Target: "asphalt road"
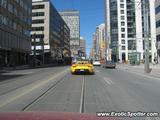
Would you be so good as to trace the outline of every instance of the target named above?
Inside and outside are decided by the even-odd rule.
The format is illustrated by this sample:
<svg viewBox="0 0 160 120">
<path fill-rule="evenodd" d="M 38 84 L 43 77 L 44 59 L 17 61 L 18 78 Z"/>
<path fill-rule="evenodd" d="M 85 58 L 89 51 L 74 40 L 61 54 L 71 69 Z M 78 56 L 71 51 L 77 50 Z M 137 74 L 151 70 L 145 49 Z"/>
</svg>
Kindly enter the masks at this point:
<svg viewBox="0 0 160 120">
<path fill-rule="evenodd" d="M 138 112 L 136 111 L 149 112 L 160 112 L 160 79 L 137 74 L 125 71 L 118 69 L 106 69 L 99 67 L 95 67 L 95 75 L 72 75 L 69 70 L 69 67 L 53 67 L 49 68 L 24 70 L 7 73 L 1 73 L 0 78 L 4 78 L 0 82 L 0 111 L 47 111 L 70 112 L 91 113 L 95 114 L 97 112 L 107 112 L 114 111 L 118 112 L 127 111 Z M 3 76 L 16 76 L 14 77 L 5 77 Z"/>
</svg>

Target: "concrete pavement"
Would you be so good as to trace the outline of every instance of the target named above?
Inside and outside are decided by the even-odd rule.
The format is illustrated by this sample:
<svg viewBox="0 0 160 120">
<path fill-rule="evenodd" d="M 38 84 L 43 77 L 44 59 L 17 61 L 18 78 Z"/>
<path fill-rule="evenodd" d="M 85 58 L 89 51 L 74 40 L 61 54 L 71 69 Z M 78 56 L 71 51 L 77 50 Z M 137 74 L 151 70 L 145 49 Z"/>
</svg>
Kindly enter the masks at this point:
<svg viewBox="0 0 160 120">
<path fill-rule="evenodd" d="M 141 65 L 137 65 L 133 66 L 124 64 L 118 64 L 117 67 L 118 68 L 122 70 L 125 70 L 137 73 L 141 74 L 155 77 L 160 78 L 160 65 L 158 64 L 155 65 L 151 64 L 150 67 L 152 69 L 151 73 L 148 73 L 148 74 L 144 72 L 144 65 L 143 64 Z"/>
<path fill-rule="evenodd" d="M 148 112 L 160 112 L 160 93 L 159 95 L 160 87 L 160 80 L 155 77 L 149 77 L 135 74 L 134 72 L 129 72 L 118 68 L 116 69 L 107 69 L 99 67 L 95 67 L 95 75 L 73 75 L 69 72 L 63 72 L 70 68 L 68 67 L 59 67 L 55 68 L 49 68 L 30 71 L 32 73 L 24 75 L 25 76 L 7 80 L 8 81 L 0 81 L 0 110 L 3 111 L 47 111 L 70 112 L 79 112 L 90 113 L 94 114 L 97 112 L 107 112 L 114 111 L 119 112 L 126 111 L 139 112 L 137 111 Z M 29 72 L 29 71 L 18 71 L 22 74 Z M 24 84 L 27 80 L 29 83 Z M 146 120 L 151 118 L 143 118 Z M 157 120 L 160 120 L 158 117 Z M 82 111 L 79 109 L 83 109 Z"/>
</svg>

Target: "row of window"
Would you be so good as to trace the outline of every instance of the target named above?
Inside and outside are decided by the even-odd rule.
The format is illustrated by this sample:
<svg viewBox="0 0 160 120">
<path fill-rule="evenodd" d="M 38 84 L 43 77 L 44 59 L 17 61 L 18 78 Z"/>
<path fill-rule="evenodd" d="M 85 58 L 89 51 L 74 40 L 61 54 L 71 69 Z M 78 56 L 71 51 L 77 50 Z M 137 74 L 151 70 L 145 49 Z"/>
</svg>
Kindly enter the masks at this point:
<svg viewBox="0 0 160 120">
<path fill-rule="evenodd" d="M 43 5 L 32 5 L 32 9 L 44 9 L 46 7 Z"/>
<path fill-rule="evenodd" d="M 32 20 L 32 24 L 40 24 L 44 23 L 44 19 L 41 19 L 37 20 Z"/>
<path fill-rule="evenodd" d="M 44 16 L 46 14 L 43 12 L 34 12 L 36 13 L 32 13 L 32 17 L 39 16 Z"/>
<path fill-rule="evenodd" d="M 0 45 L 3 47 L 8 48 L 14 48 L 19 49 L 23 50 L 21 49 L 29 51 L 30 49 L 30 41 L 26 40 L 25 39 L 20 37 L 13 34 L 8 33 L 10 32 L 6 33 L 8 32 L 2 30 L 2 32 L 0 29 L 0 37 L 1 37 L 0 41 Z"/>
<path fill-rule="evenodd" d="M 8 11 L 16 15 L 17 17 L 18 13 L 19 12 L 21 11 L 18 11 L 16 6 L 14 6 L 16 5 L 9 2 L 6 0 L 0 0 L 0 6 L 2 6 L 4 8 L 8 9 Z M 26 3 L 22 0 L 16 0 L 17 3 L 29 14 L 31 14 L 31 7 L 26 1 Z"/>
<path fill-rule="evenodd" d="M 44 34 L 33 34 L 32 33 L 31 38 L 44 38 Z"/>
<path fill-rule="evenodd" d="M 44 27 L 32 27 L 32 31 L 44 31 Z"/>
<path fill-rule="evenodd" d="M 8 9 L 8 11 L 18 17 L 23 21 L 29 24 L 31 24 L 31 18 L 30 20 L 29 16 L 26 15 L 24 16 L 22 11 L 18 11 L 17 9 L 18 8 L 14 6 L 16 5 L 12 5 L 14 4 L 8 2 L 5 0 L 0 0 L 0 6 L 2 6 L 4 8 Z M 31 9 L 26 8 L 28 9 L 28 12 L 31 12 Z M 26 7 L 28 7 L 27 5 Z M 22 1 L 23 0 L 21 0 L 21 1 Z"/>
<path fill-rule="evenodd" d="M 0 26 L 1 24 L 11 28 L 12 29 L 17 31 L 17 30 L 22 33 L 28 36 L 29 38 L 30 36 L 30 31 L 25 29 L 21 26 L 19 24 L 18 25 L 16 20 L 16 22 L 12 20 L 11 20 L 7 17 L 0 15 Z"/>
</svg>

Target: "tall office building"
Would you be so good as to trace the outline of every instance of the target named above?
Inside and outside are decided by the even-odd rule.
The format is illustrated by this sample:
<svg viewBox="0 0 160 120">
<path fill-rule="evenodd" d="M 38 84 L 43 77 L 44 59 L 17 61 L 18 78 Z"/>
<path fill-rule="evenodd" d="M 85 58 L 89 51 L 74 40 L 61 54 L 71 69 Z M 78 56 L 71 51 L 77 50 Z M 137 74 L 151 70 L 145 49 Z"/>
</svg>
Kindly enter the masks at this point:
<svg viewBox="0 0 160 120">
<path fill-rule="evenodd" d="M 97 37 L 99 48 L 98 46 L 99 50 L 98 50 L 100 57 L 100 59 L 106 59 L 106 41 L 107 43 L 105 36 L 105 24 L 103 23 L 98 26 Z"/>
<path fill-rule="evenodd" d="M 86 57 L 86 40 L 82 37 L 80 37 L 80 49 L 82 53 L 82 56 L 85 57 Z"/>
<path fill-rule="evenodd" d="M 90 58 L 95 59 L 96 57 L 96 53 L 97 49 L 95 48 L 97 48 L 96 43 L 96 33 L 93 33 L 92 38 L 92 45 L 90 51 Z"/>
<path fill-rule="evenodd" d="M 139 60 L 144 60 L 145 56 L 145 51 L 144 30 L 144 21 L 143 16 L 144 12 L 143 7 L 143 0 L 105 0 L 105 10 L 106 30 L 106 37 L 110 45 L 110 49 L 112 49 L 112 60 L 117 61 L 117 60 L 124 61 L 136 59 Z M 153 62 L 156 56 L 156 48 L 155 44 L 156 40 L 156 34 L 155 17 L 155 13 L 154 0 L 145 0 L 145 4 L 149 4 L 149 8 L 148 11 L 149 15 L 148 20 L 149 20 L 148 24 L 149 30 L 149 56 L 150 62 Z"/>
<path fill-rule="evenodd" d="M 107 53 L 106 55 L 107 49 L 107 43 L 105 35 L 105 24 L 103 23 L 101 24 L 100 25 L 96 27 L 96 31 L 93 35 L 93 42 L 92 40 L 93 44 L 94 55 L 94 59 L 106 59 L 107 55 L 106 57 Z"/>
<path fill-rule="evenodd" d="M 155 4 L 156 16 L 156 35 L 157 33 L 156 38 L 156 40 L 157 44 L 156 42 L 157 52 L 157 61 L 160 65 L 160 1 L 158 0 L 156 0 Z"/>
<path fill-rule="evenodd" d="M 70 48 L 72 56 L 72 57 L 77 56 L 78 56 L 78 52 L 80 48 L 79 49 L 80 45 L 80 18 L 79 11 L 73 10 L 65 10 L 67 11 L 63 11 L 59 12 L 62 17 L 68 26 L 69 26 L 70 30 Z"/>
<path fill-rule="evenodd" d="M 57 11 L 55 7 L 53 5 L 50 0 L 33 0 L 32 3 L 32 33 L 31 31 L 32 37 L 32 54 L 31 54 L 34 58 L 36 54 L 36 59 L 37 59 L 42 62 L 49 63 L 59 60 L 62 60 L 64 56 L 70 56 L 70 30 L 69 28 L 63 19 Z"/>
<path fill-rule="evenodd" d="M 32 4 L 32 0 L 0 0 L 0 66 L 10 66 L 23 65 L 28 63 L 28 58 L 31 51 L 31 41 L 30 37 L 31 23 L 31 16 Z"/>
</svg>

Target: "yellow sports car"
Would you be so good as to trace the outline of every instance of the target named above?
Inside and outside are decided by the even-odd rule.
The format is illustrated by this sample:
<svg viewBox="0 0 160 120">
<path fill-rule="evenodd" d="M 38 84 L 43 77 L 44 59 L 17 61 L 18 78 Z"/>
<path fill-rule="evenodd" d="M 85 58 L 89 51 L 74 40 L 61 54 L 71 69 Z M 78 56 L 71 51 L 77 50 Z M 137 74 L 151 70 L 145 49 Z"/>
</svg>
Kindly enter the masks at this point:
<svg viewBox="0 0 160 120">
<path fill-rule="evenodd" d="M 71 72 L 72 74 L 81 73 L 85 73 L 94 74 L 94 69 L 93 65 L 88 62 L 90 61 L 77 61 L 76 63 L 71 66 Z"/>
</svg>

